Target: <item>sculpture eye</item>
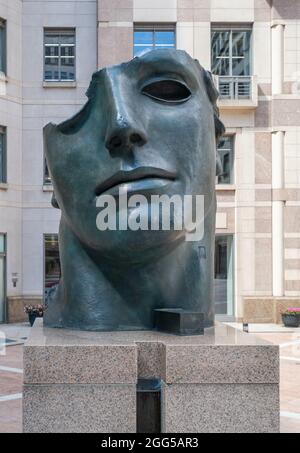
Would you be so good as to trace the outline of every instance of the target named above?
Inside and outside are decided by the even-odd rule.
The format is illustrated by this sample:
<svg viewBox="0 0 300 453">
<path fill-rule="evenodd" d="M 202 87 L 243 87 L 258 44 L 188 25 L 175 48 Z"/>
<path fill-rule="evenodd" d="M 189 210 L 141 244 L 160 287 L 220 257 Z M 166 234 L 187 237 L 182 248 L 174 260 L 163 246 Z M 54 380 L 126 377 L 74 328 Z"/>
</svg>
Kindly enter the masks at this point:
<svg viewBox="0 0 300 453">
<path fill-rule="evenodd" d="M 149 97 L 160 101 L 172 103 L 178 103 L 187 101 L 191 97 L 191 93 L 185 84 L 175 80 L 171 80 L 161 80 L 153 82 L 143 87 L 142 92 L 145 95 Z"/>
</svg>

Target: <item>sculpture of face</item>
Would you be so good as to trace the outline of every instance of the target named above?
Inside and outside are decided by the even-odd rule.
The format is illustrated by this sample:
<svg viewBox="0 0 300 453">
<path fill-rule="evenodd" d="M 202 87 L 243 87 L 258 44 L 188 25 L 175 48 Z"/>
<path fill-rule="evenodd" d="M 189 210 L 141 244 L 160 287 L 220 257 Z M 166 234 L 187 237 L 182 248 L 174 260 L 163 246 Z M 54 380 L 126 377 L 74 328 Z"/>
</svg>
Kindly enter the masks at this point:
<svg viewBox="0 0 300 453">
<path fill-rule="evenodd" d="M 72 118 L 58 125 L 49 124 L 45 128 L 46 156 L 53 182 L 56 201 L 65 220 L 82 244 L 104 256 L 127 260 L 131 257 L 135 259 L 183 240 L 185 236 L 185 230 L 177 231 L 172 228 L 168 231 L 110 231 L 99 231 L 96 225 L 96 217 L 100 210 L 96 206 L 97 196 L 110 193 L 118 200 L 118 189 L 126 188 L 128 197 L 133 194 L 142 194 L 148 197 L 153 194 L 182 195 L 205 195 L 205 214 L 209 212 L 214 199 L 215 172 L 216 164 L 215 115 L 213 103 L 209 96 L 207 84 L 211 82 L 206 71 L 184 51 L 168 50 L 151 51 L 126 63 L 101 70 L 94 74 L 88 93 L 88 101 L 80 112 Z M 128 209 L 128 217 L 139 211 L 140 216 L 148 215 L 148 208 L 142 206 Z"/>
</svg>

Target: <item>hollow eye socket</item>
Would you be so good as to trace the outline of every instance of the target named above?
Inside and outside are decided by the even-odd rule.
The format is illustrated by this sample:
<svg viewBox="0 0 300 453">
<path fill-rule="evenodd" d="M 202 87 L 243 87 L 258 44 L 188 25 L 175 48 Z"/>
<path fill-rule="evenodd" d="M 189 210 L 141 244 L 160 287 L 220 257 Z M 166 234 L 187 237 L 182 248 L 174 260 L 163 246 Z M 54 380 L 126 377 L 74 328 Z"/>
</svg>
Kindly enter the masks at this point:
<svg viewBox="0 0 300 453">
<path fill-rule="evenodd" d="M 178 81 L 172 80 L 159 80 L 151 83 L 143 87 L 142 92 L 145 95 L 151 98 L 161 101 L 172 103 L 178 103 L 187 101 L 191 97 L 191 93 L 189 89 L 182 83 Z"/>
</svg>

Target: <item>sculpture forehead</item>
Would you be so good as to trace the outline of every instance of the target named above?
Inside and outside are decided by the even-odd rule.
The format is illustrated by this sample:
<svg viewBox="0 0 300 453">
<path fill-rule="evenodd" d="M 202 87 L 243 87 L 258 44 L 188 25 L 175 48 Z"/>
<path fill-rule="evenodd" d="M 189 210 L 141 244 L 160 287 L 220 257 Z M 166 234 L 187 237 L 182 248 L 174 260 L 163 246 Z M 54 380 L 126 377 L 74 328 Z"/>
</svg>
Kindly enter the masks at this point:
<svg viewBox="0 0 300 453">
<path fill-rule="evenodd" d="M 203 69 L 197 60 L 192 59 L 185 51 L 173 49 L 162 49 L 158 50 L 152 50 L 127 62 L 101 69 L 93 74 L 92 80 L 87 94 L 90 95 L 94 84 L 102 81 L 107 78 L 123 77 L 128 77 L 131 79 L 140 79 L 148 75 L 163 74 L 163 73 L 170 74 L 179 75 L 191 82 L 196 81 L 200 82 Z"/>
</svg>

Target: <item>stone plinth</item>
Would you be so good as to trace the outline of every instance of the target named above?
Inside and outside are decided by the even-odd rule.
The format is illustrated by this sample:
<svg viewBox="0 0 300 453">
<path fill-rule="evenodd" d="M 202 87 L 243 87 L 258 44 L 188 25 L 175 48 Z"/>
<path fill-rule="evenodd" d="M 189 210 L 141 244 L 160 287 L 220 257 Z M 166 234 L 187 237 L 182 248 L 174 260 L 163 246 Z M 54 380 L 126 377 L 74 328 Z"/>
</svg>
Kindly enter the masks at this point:
<svg viewBox="0 0 300 453">
<path fill-rule="evenodd" d="M 162 432 L 170 433 L 177 432 L 279 432 L 279 348 L 260 340 L 253 336 L 220 324 L 213 329 L 206 329 L 205 336 L 180 337 L 162 333 L 148 332 L 88 332 L 43 328 L 42 320 L 37 320 L 24 349 L 24 432 L 121 432 L 131 433 L 136 431 L 136 379 L 153 378 L 162 379 Z"/>
</svg>

